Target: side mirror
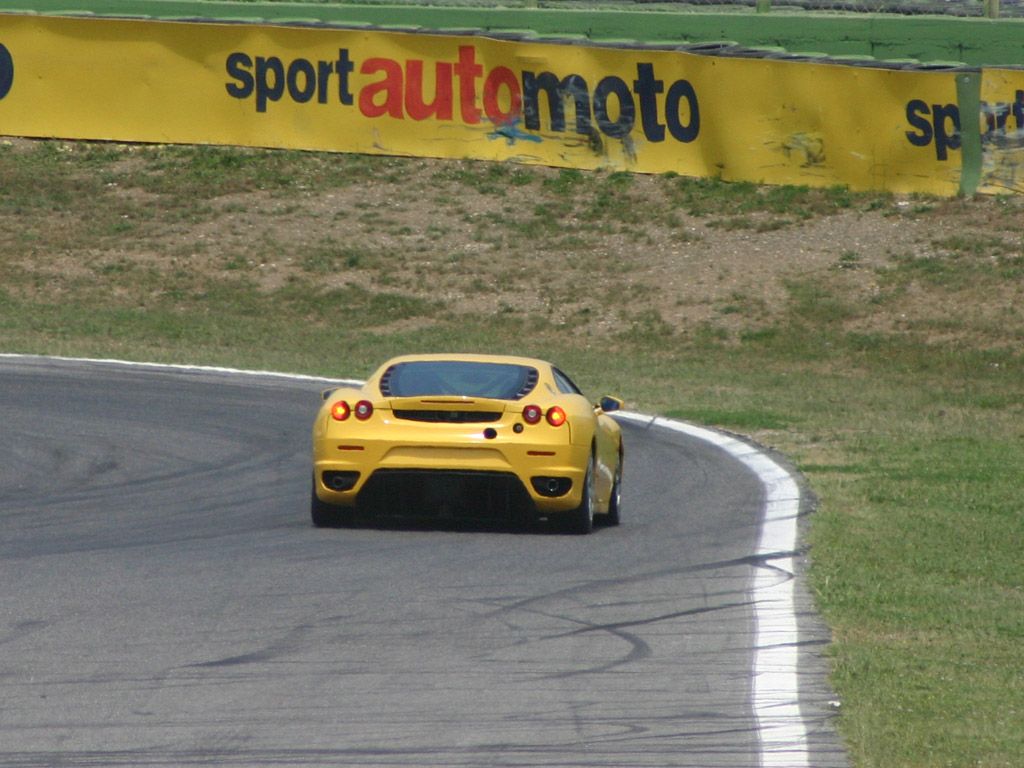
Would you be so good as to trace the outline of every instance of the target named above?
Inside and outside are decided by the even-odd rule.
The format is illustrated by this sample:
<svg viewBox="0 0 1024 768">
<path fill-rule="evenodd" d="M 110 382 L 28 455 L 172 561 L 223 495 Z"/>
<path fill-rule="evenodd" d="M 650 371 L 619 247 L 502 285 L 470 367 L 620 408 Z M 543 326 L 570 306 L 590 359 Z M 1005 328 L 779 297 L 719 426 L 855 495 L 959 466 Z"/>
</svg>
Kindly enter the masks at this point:
<svg viewBox="0 0 1024 768">
<path fill-rule="evenodd" d="M 620 410 L 624 407 L 624 403 L 621 399 L 609 396 L 601 397 L 599 404 L 600 409 L 605 412 L 612 412 Z"/>
<path fill-rule="evenodd" d="M 325 389 L 321 391 L 321 396 L 324 401 L 328 400 L 331 396 L 336 390 L 336 388 L 328 388 L 330 389 Z"/>
</svg>

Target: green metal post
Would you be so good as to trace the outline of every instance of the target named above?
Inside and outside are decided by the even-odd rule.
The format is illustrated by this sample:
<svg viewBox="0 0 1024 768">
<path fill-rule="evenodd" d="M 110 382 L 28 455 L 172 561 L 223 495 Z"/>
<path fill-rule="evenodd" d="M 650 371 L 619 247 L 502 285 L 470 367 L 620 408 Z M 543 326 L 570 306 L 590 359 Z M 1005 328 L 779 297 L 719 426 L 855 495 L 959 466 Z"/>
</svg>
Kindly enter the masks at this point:
<svg viewBox="0 0 1024 768">
<path fill-rule="evenodd" d="M 981 82 L 982 74 L 981 69 L 956 73 L 957 98 L 960 120 L 961 158 L 962 162 L 959 192 L 961 196 L 969 197 L 975 194 L 980 184 L 983 158 L 981 136 Z"/>
</svg>

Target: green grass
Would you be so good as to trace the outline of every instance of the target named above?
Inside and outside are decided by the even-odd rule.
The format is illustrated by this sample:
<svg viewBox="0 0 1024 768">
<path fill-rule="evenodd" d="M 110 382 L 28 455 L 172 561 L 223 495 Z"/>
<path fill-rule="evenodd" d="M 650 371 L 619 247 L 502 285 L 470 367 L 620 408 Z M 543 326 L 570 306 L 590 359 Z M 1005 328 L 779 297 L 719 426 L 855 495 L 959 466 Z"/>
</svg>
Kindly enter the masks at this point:
<svg viewBox="0 0 1024 768">
<path fill-rule="evenodd" d="M 854 474 L 821 469 L 816 485 L 826 502 L 813 527 L 812 545 L 829 556 L 816 559 L 814 584 L 826 618 L 841 628 L 840 641 L 832 650 L 835 686 L 844 694 L 844 705 L 858 711 L 847 723 L 857 765 L 1015 765 L 1021 756 L 1021 738 L 1012 723 L 1020 718 L 1024 695 L 1019 658 L 1024 635 L 1024 603 L 1018 557 L 1024 538 L 1018 487 L 1024 464 L 1020 426 L 1008 428 L 1003 418 L 984 418 L 980 408 L 957 407 L 963 412 L 938 418 L 908 434 L 882 433 L 858 440 L 862 463 Z"/>
<path fill-rule="evenodd" d="M 1019 489 L 1024 472 L 1024 315 L 1011 300 L 999 314 L 984 313 L 998 297 L 1013 294 L 1022 276 L 1017 206 L 1011 202 L 918 200 L 897 210 L 891 198 L 818 190 L 491 165 L 203 148 L 141 148 L 45 142 L 0 150 L 0 351 L 214 364 L 361 377 L 388 355 L 415 350 L 497 350 L 555 358 L 590 394 L 621 394 L 632 407 L 744 432 L 783 451 L 804 471 L 821 502 L 810 529 L 811 587 L 836 640 L 828 650 L 842 712 L 838 723 L 856 766 L 1019 766 L 1024 755 L 1024 677 L 1020 660 L 1024 639 L 1024 506 Z M 692 262 L 718 242 L 714 221 L 734 221 L 722 235 L 756 237 L 767 222 L 785 221 L 782 234 L 840 212 L 868 219 L 870 228 L 892 217 L 950 229 L 888 254 L 859 243 L 835 243 L 815 273 L 787 272 L 775 295 L 749 287 L 658 301 L 663 287 L 639 277 L 670 248 L 685 247 L 677 268 L 687 278 L 703 275 Z M 709 310 L 700 321 L 679 322 L 676 305 L 702 304 Z M 357 189 L 356 203 L 334 210 L 324 200 Z M 416 205 L 432 206 L 432 215 L 409 218 Z M 874 281 L 878 291 L 857 293 L 860 280 Z"/>
</svg>

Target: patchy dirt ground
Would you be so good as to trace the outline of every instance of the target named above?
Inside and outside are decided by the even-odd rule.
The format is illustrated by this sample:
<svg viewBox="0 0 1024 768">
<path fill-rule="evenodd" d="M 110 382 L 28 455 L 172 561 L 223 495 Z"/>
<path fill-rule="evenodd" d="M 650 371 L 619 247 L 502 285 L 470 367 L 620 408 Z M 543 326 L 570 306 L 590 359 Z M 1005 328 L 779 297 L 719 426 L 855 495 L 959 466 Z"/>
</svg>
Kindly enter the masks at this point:
<svg viewBox="0 0 1024 768">
<path fill-rule="evenodd" d="M 468 162 L 306 155 L 292 168 L 279 153 L 203 150 L 55 143 L 55 156 L 42 165 L 69 184 L 74 194 L 32 205 L 10 199 L 0 209 L 0 242 L 8 291 L 56 295 L 100 279 L 125 302 L 155 300 L 168 290 L 198 290 L 219 280 L 245 279 L 270 292 L 307 281 L 321 291 L 354 286 L 368 293 L 392 293 L 445 305 L 453 315 L 530 314 L 599 335 L 632 323 L 668 333 L 711 332 L 724 339 L 771 325 L 790 312 L 823 313 L 854 332 L 914 331 L 938 338 L 964 335 L 983 344 L 993 326 L 1024 328 L 1024 198 L 944 200 L 851 195 L 837 190 L 784 190 L 640 175 L 602 174 Z M 40 142 L 7 139 L 1 168 L 40 152 Z M 265 178 L 255 171 L 270 163 L 274 172 Z"/>
</svg>

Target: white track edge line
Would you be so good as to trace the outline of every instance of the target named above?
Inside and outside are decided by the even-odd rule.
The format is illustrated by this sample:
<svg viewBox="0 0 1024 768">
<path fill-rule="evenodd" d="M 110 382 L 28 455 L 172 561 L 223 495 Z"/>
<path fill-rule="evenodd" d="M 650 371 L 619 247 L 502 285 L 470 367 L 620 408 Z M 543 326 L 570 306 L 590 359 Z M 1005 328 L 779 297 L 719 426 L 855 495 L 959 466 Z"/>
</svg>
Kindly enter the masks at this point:
<svg viewBox="0 0 1024 768">
<path fill-rule="evenodd" d="M 756 447 L 726 434 L 673 419 L 625 411 L 617 415 L 629 421 L 676 431 L 714 445 L 750 469 L 761 480 L 765 493 L 764 512 L 760 527 L 756 556 L 761 560 L 753 584 L 755 621 L 752 705 L 757 724 L 761 768 L 806 768 L 809 764 L 806 726 L 800 711 L 798 686 L 799 664 L 798 644 L 799 636 L 793 591 L 795 575 L 793 554 L 796 550 L 801 495 L 798 483 L 789 472 Z M 94 363 L 131 367 L 203 372 L 359 385 L 361 381 L 268 371 L 257 371 L 225 367 L 141 362 L 107 359 L 0 353 L 0 359 L 56 360 L 61 362 Z"/>
<path fill-rule="evenodd" d="M 801 494 L 799 485 L 790 473 L 758 448 L 726 434 L 676 420 L 623 411 L 620 416 L 630 421 L 676 431 L 712 444 L 722 450 L 754 472 L 764 487 L 765 499 L 756 553 L 760 563 L 755 573 L 752 589 L 754 598 L 755 636 L 753 667 L 752 706 L 757 724 L 761 768 L 806 768 L 809 764 L 807 729 L 799 705 L 799 635 L 794 596 L 795 568 L 793 558 L 797 545 Z"/>
<path fill-rule="evenodd" d="M 214 373 L 255 377 L 280 378 L 289 380 L 361 385 L 363 381 L 354 379 L 346 379 L 262 370 L 250 370 L 227 367 L 133 361 L 114 359 L 38 355 L 14 353 L 0 353 L 0 359 L 20 359 L 42 361 L 101 364 L 137 368 L 167 369 L 172 371 Z"/>
</svg>

